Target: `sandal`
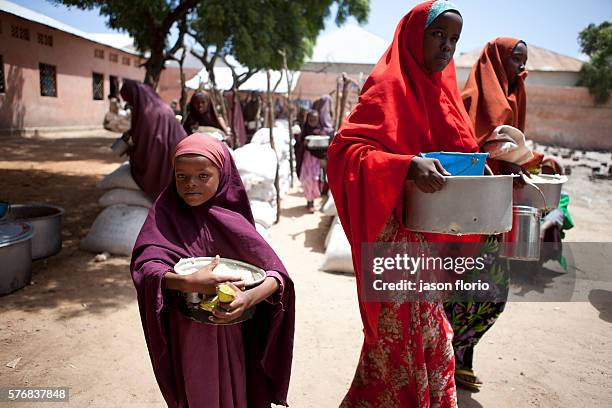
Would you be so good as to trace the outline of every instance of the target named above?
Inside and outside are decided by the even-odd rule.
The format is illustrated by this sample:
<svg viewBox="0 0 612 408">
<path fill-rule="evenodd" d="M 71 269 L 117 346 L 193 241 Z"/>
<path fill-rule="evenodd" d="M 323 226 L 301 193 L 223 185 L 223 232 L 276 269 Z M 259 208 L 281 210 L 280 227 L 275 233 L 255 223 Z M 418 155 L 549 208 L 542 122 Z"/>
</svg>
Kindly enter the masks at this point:
<svg viewBox="0 0 612 408">
<path fill-rule="evenodd" d="M 480 380 L 476 375 L 472 369 L 457 368 L 455 371 L 455 381 L 457 385 L 470 391 L 474 392 L 478 392 L 483 383 Z"/>
</svg>

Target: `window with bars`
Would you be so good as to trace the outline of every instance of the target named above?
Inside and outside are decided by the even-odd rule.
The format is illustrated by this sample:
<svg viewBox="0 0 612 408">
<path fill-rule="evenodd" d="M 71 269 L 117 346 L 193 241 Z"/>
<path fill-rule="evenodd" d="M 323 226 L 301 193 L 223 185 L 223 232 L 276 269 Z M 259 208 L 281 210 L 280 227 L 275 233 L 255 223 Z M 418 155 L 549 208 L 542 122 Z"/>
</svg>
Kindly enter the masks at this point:
<svg viewBox="0 0 612 408">
<path fill-rule="evenodd" d="M 41 34 L 43 33 L 38 33 L 37 37 L 38 41 L 39 44 L 44 45 L 51 47 L 53 46 L 53 38 L 51 35 Z"/>
<path fill-rule="evenodd" d="M 95 58 L 104 59 L 104 50 L 98 49 L 94 49 L 94 56 Z"/>
<path fill-rule="evenodd" d="M 57 83 L 56 66 L 47 64 L 39 63 L 40 83 L 40 88 L 41 96 L 57 97 Z"/>
<path fill-rule="evenodd" d="M 11 36 L 15 38 L 22 39 L 26 41 L 30 41 L 30 36 L 29 29 L 27 28 L 15 25 L 11 25 Z"/>
<path fill-rule="evenodd" d="M 109 60 L 112 62 L 116 62 L 114 63 L 118 62 L 118 55 L 116 54 L 109 54 Z"/>
<path fill-rule="evenodd" d="M 130 66 L 130 58 L 128 57 L 123 57 L 122 60 L 123 65 Z"/>
<path fill-rule="evenodd" d="M 104 98 L 104 75 L 102 74 L 96 73 L 94 72 L 92 76 L 93 92 L 93 99 L 96 100 L 103 100 Z"/>
<path fill-rule="evenodd" d="M 4 70 L 3 57 L 4 56 L 0 55 L 0 93 L 5 93 L 5 85 Z"/>
</svg>

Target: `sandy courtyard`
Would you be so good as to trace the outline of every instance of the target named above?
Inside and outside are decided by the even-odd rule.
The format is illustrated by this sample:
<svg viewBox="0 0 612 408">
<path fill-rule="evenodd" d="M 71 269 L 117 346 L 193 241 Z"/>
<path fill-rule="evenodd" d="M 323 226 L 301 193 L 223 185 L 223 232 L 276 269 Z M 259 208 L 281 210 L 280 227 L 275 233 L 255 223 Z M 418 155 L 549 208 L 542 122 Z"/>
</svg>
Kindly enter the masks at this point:
<svg viewBox="0 0 612 408">
<path fill-rule="evenodd" d="M 101 209 L 96 202 L 102 193 L 94 187 L 100 178 L 114 169 L 121 160 L 113 157 L 108 148 L 114 135 L 100 134 L 85 138 L 31 139 L 5 138 L 0 146 L 0 198 L 14 203 L 47 202 L 64 207 L 63 250 L 56 256 L 34 263 L 32 286 L 0 298 L 0 386 L 70 386 L 70 407 L 160 407 L 165 405 L 154 379 L 140 323 L 127 257 L 113 257 L 106 262 L 96 263 L 93 254 L 78 250 L 78 244 Z M 459 392 L 460 407 L 612 407 L 612 293 L 608 292 L 601 299 L 578 303 L 510 303 L 498 322 L 477 347 L 475 366 L 486 385 L 480 393 Z M 296 335 L 289 404 L 297 408 L 325 408 L 338 406 L 352 379 L 362 342 L 354 279 L 351 275 L 326 273 L 318 270 L 324 258 L 323 242 L 331 217 L 306 213 L 300 191 L 296 188 L 282 203 L 282 221 L 271 229 L 271 241 L 294 279 L 297 293 Z M 572 201 L 570 209 L 577 227 L 566 238 L 572 241 L 612 241 L 612 219 L 609 208 L 612 203 L 612 181 L 589 182 L 586 170 L 576 169 L 568 186 Z M 14 369 L 6 364 L 21 357 Z"/>
</svg>

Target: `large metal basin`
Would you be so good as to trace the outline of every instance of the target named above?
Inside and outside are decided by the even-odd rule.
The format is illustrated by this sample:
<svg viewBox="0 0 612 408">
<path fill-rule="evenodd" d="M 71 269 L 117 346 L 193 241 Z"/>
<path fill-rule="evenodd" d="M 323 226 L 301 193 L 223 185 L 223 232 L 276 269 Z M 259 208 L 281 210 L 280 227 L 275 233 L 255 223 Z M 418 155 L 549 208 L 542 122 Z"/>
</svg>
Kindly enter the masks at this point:
<svg viewBox="0 0 612 408">
<path fill-rule="evenodd" d="M 512 182 L 514 175 L 499 175 L 497 176 L 449 176 L 442 190 L 434 193 L 425 193 L 418 189 L 413 181 L 406 181 L 403 206 L 403 215 L 404 225 L 407 229 L 420 232 L 430 232 L 456 235 L 467 234 L 497 234 L 509 231 L 512 227 Z"/>
<path fill-rule="evenodd" d="M 31 268 L 32 264 L 31 245 L 31 241 L 33 234 L 33 229 L 31 225 L 21 222 L 4 222 L 0 224 L 0 295 L 4 295 L 10 293 L 23 287 L 30 283 L 31 279 Z"/>
<path fill-rule="evenodd" d="M 61 218 L 64 213 L 63 208 L 47 204 L 10 204 L 9 220 L 22 221 L 30 223 L 34 229 L 34 235 L 32 239 L 32 259 L 36 260 L 48 257 L 57 253 L 61 250 L 62 245 L 61 228 Z"/>
<path fill-rule="evenodd" d="M 528 179 L 530 184 L 526 184 L 524 187 L 515 189 L 513 193 L 513 197 L 514 205 L 519 205 L 532 207 L 548 211 L 552 210 L 558 207 L 561 193 L 562 185 L 569 179 L 565 176 L 561 175 L 535 175 L 532 181 Z"/>
</svg>

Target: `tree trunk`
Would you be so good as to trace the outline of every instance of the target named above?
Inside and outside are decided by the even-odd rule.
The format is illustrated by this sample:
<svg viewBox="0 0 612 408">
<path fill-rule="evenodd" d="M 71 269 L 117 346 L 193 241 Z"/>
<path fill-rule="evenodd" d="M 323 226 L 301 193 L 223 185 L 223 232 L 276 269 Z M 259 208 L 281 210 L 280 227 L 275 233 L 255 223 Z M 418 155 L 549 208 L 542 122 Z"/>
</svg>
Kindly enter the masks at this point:
<svg viewBox="0 0 612 408">
<path fill-rule="evenodd" d="M 149 85 L 156 90 L 158 85 L 162 70 L 163 70 L 164 66 L 165 59 L 164 50 L 165 43 L 164 38 L 157 38 L 153 42 L 151 51 L 150 56 L 145 65 L 146 72 L 145 74 L 144 83 Z"/>
<path fill-rule="evenodd" d="M 179 102 L 180 109 L 182 118 L 185 118 L 186 116 L 187 99 L 186 80 L 184 71 L 183 66 L 187 51 L 184 47 L 183 49 L 183 53 L 181 58 L 179 62 L 180 78 L 181 88 L 181 92 Z"/>
</svg>

